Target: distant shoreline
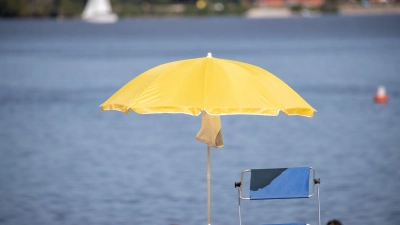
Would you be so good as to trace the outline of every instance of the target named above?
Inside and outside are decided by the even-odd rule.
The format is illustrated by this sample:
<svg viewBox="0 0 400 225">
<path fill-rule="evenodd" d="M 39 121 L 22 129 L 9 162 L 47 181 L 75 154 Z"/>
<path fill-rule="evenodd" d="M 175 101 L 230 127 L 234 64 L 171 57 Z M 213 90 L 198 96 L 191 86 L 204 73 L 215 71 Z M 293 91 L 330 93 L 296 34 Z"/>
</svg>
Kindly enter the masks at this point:
<svg viewBox="0 0 400 225">
<path fill-rule="evenodd" d="M 296 17 L 300 16 L 307 17 L 314 17 L 323 15 L 327 15 L 326 14 L 309 10 L 304 10 L 297 13 L 290 10 L 290 8 L 284 7 L 257 7 L 248 10 L 244 15 L 248 18 L 277 18 Z M 377 15 L 400 14 L 400 6 L 396 6 L 382 5 L 379 6 L 373 5 L 369 7 L 364 7 L 360 5 L 341 5 L 337 13 L 330 13 L 333 14 L 351 16 L 373 15 Z"/>
<path fill-rule="evenodd" d="M 161 7 L 156 11 L 149 14 L 125 15 L 119 15 L 119 19 L 142 18 L 171 18 L 194 17 L 207 17 L 242 16 L 246 18 L 256 19 L 259 18 L 279 18 L 302 17 L 316 17 L 326 15 L 364 16 L 373 15 L 400 15 L 400 5 L 378 4 L 372 4 L 367 7 L 365 7 L 359 4 L 343 4 L 338 6 L 336 12 L 323 12 L 310 8 L 305 7 L 299 11 L 294 11 L 289 7 L 269 7 L 265 6 L 261 7 L 252 7 L 246 10 L 244 9 L 229 13 L 207 14 L 186 13 L 183 11 L 171 11 L 167 15 L 165 10 L 171 8 L 172 6 Z M 9 19 L 56 19 L 60 21 L 67 19 L 81 19 L 80 15 L 68 16 L 59 15 L 55 17 L 42 16 L 38 17 L 32 17 L 28 16 L 24 17 L 0 17 L 0 20 Z"/>
<path fill-rule="evenodd" d="M 342 6 L 340 9 L 340 14 L 347 15 L 370 15 L 389 14 L 400 14 L 400 7 L 398 6 L 375 6 L 365 7 L 357 6 L 345 5 L 347 6 Z"/>
</svg>

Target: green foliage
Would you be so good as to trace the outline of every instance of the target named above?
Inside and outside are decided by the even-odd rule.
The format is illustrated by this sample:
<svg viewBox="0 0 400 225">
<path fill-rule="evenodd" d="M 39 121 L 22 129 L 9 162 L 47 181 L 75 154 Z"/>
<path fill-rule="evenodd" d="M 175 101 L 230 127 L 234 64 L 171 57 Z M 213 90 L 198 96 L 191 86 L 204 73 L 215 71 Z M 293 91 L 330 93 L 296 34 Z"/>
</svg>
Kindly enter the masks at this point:
<svg viewBox="0 0 400 225">
<path fill-rule="evenodd" d="M 300 4 L 295 4 L 291 6 L 290 7 L 291 11 L 295 13 L 299 13 L 303 10 L 303 6 Z"/>
<path fill-rule="evenodd" d="M 247 10 L 249 8 L 232 3 L 225 3 L 224 5 L 223 3 L 224 8 L 220 11 L 215 10 L 214 5 L 215 4 L 210 4 L 206 7 L 203 9 L 199 9 L 194 5 L 187 5 L 186 9 L 184 13 L 185 15 L 194 16 L 206 16 L 227 15 L 239 15 L 244 14 Z"/>
<path fill-rule="evenodd" d="M 24 5 L 22 0 L 0 0 L 0 17 L 16 17 L 20 16 Z"/>
<path fill-rule="evenodd" d="M 117 6 L 113 7 L 114 12 L 123 17 L 127 17 L 135 15 L 136 16 L 142 16 L 146 14 L 146 13 L 141 6 L 142 5 L 136 4 L 132 4 L 122 3 L 119 5 L 115 5 Z"/>
<path fill-rule="evenodd" d="M 295 14 L 299 14 L 303 12 L 303 10 L 308 10 L 314 12 L 318 12 L 326 14 L 331 13 L 338 13 L 339 11 L 339 0 L 325 0 L 324 4 L 322 6 L 318 7 L 313 7 L 309 8 L 305 7 L 301 4 L 297 4 L 293 5 L 290 7 L 291 11 Z"/>
<path fill-rule="evenodd" d="M 61 0 L 59 7 L 59 15 L 70 17 L 73 16 L 80 16 L 84 8 L 84 2 L 81 0 Z"/>
<path fill-rule="evenodd" d="M 34 0 L 36 1 L 32 1 L 25 5 L 26 9 L 23 16 L 40 17 L 47 17 L 51 16 L 53 17 L 57 14 L 57 10 L 56 8 L 53 0 Z"/>
<path fill-rule="evenodd" d="M 339 11 L 339 0 L 325 0 L 324 4 L 320 7 L 320 11 L 323 13 L 338 13 Z"/>
</svg>

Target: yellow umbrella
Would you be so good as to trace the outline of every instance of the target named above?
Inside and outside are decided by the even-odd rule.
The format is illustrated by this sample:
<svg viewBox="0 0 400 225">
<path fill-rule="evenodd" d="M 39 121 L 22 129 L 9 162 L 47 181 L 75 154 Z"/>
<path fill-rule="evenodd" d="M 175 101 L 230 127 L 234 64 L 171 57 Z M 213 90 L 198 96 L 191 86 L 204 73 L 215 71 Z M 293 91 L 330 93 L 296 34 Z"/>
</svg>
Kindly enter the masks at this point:
<svg viewBox="0 0 400 225">
<path fill-rule="evenodd" d="M 207 199 L 208 217 L 208 224 L 211 224 L 210 213 L 210 147 L 223 147 L 219 115 L 234 114 L 266 115 L 275 116 L 281 111 L 288 115 L 298 115 L 312 117 L 315 111 L 306 101 L 284 82 L 269 72 L 259 67 L 246 63 L 225 59 L 213 58 L 210 52 L 207 57 L 183 60 L 163 64 L 146 71 L 129 82 L 119 90 L 101 105 L 102 110 L 118 110 L 127 113 L 132 110 L 140 114 L 157 113 L 182 113 L 197 116 L 203 111 L 202 126 L 197 136 L 198 140 L 207 144 L 207 155 L 208 159 L 207 168 L 207 185 L 208 195 Z"/>
</svg>

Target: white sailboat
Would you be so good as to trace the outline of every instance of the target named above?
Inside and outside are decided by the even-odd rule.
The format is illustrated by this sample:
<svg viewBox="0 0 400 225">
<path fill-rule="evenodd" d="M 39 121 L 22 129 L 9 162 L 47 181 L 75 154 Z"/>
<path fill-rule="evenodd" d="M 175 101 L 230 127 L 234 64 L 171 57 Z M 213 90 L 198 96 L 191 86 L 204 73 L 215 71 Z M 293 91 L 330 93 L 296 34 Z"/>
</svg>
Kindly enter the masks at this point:
<svg viewBox="0 0 400 225">
<path fill-rule="evenodd" d="M 86 5 L 82 14 L 82 19 L 88 22 L 95 23 L 113 23 L 117 21 L 118 20 L 118 16 L 112 12 L 111 4 L 110 4 L 109 0 L 88 0 Z"/>
</svg>

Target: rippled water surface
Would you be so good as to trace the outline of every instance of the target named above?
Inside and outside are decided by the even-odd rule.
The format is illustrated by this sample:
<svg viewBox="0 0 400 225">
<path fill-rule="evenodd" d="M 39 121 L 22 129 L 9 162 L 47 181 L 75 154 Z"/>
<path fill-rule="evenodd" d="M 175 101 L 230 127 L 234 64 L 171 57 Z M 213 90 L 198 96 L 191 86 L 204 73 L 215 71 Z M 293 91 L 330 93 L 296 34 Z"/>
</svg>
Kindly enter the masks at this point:
<svg viewBox="0 0 400 225">
<path fill-rule="evenodd" d="M 237 60 L 257 65 L 277 75 L 308 101 L 318 111 L 313 118 L 280 115 L 276 117 L 256 116 L 222 116 L 225 148 L 211 150 L 211 181 L 212 225 L 237 224 L 237 192 L 233 185 L 243 169 L 300 166 L 313 166 L 321 180 L 321 215 L 323 224 L 334 217 L 346 224 L 400 224 L 400 119 L 400 39 L 400 16 L 349 17 L 329 16 L 330 17 L 253 20 L 232 17 L 228 18 L 126 19 L 112 25 L 93 25 L 74 20 L 59 22 L 48 20 L 4 20 L 0 22 L 0 225 L 75 225 L 176 224 L 185 225 L 206 224 L 206 146 L 194 139 L 200 125 L 200 117 L 176 114 L 143 115 L 114 112 L 101 112 L 99 105 L 124 84 L 146 70 L 163 63 L 182 59 L 204 57 L 210 51 L 214 57 Z M 243 224 L 298 222 L 318 223 L 316 198 L 304 200 L 242 202 Z M 373 104 L 372 98 L 378 85 L 385 85 L 389 95 L 389 103 L 384 105 Z"/>
</svg>

